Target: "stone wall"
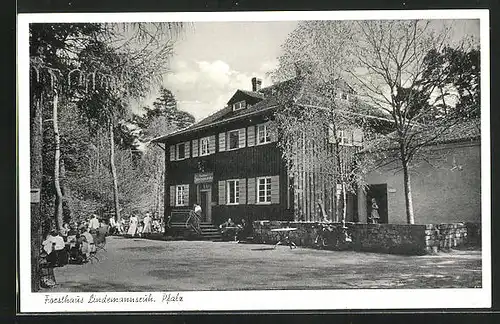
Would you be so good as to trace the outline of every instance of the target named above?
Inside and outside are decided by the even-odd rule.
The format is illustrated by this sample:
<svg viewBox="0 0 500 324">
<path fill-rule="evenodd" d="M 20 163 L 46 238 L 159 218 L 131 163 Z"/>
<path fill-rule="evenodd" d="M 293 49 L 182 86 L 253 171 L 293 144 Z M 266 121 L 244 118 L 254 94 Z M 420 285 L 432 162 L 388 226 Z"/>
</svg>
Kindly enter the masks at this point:
<svg viewBox="0 0 500 324">
<path fill-rule="evenodd" d="M 358 251 L 364 251 L 395 254 L 422 255 L 448 249 L 466 244 L 480 244 L 480 224 L 470 223 L 436 224 L 419 225 L 347 223 L 346 226 L 351 242 L 345 242 L 341 239 L 343 234 L 341 224 L 331 224 L 331 230 L 325 232 L 327 246 L 324 247 L 314 243 L 321 229 L 321 224 L 316 222 L 292 222 L 270 221 L 255 221 L 254 226 L 254 231 L 253 235 L 255 243 L 274 244 L 280 239 L 279 234 L 270 230 L 278 228 L 287 227 L 298 228 L 290 233 L 290 238 L 297 246 L 323 248 L 336 250 L 347 249 Z"/>
<path fill-rule="evenodd" d="M 394 254 L 422 255 L 426 253 L 426 244 L 424 235 L 425 229 L 425 225 L 380 224 L 351 224 L 347 226 L 352 232 L 352 250 Z"/>
<path fill-rule="evenodd" d="M 426 224 L 425 235 L 426 246 L 427 252 L 436 252 L 439 250 L 448 250 L 455 247 L 466 245 L 480 245 L 481 239 L 481 226 L 477 223 L 471 223 L 466 223 L 436 224 Z"/>
</svg>

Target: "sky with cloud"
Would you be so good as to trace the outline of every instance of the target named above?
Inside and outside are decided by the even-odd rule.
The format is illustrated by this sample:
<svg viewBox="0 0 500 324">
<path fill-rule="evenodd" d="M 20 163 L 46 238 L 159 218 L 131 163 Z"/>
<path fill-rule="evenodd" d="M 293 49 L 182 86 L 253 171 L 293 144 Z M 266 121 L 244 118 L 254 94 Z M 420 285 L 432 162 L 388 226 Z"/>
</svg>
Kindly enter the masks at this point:
<svg viewBox="0 0 500 324">
<path fill-rule="evenodd" d="M 200 22 L 188 27 L 182 38 L 175 44 L 175 54 L 171 61 L 171 73 L 165 76 L 163 85 L 173 92 L 178 102 L 178 108 L 192 114 L 199 120 L 225 107 L 227 102 L 237 89 L 251 90 L 251 78 L 255 76 L 263 80 L 263 86 L 271 85 L 271 80 L 266 74 L 276 67 L 281 45 L 297 23 L 290 21 L 283 22 Z"/>
<path fill-rule="evenodd" d="M 263 86 L 271 85 L 271 79 L 266 75 L 276 67 L 282 44 L 288 35 L 297 25 L 297 21 L 278 21 L 274 22 L 198 22 L 188 26 L 183 36 L 175 45 L 175 54 L 171 61 L 171 73 L 165 76 L 163 85 L 174 93 L 178 103 L 178 108 L 192 114 L 197 121 L 223 108 L 237 89 L 251 90 L 251 78 L 255 76 L 263 80 Z M 462 22 L 454 23 L 452 39 L 468 34 L 479 34 L 479 24 L 472 21 Z M 145 104 L 151 104 L 157 94 L 152 94 Z"/>
</svg>

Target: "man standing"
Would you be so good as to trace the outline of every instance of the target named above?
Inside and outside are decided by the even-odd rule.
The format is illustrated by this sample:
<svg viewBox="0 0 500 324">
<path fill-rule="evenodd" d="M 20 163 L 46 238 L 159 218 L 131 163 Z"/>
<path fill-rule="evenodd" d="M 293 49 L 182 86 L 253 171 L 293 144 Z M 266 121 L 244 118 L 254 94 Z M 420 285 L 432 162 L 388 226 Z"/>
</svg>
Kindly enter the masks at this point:
<svg viewBox="0 0 500 324">
<path fill-rule="evenodd" d="M 92 217 L 89 222 L 89 230 L 91 234 L 95 234 L 97 230 L 100 226 L 98 219 L 96 214 L 93 214 Z"/>
<path fill-rule="evenodd" d="M 116 234 L 117 230 L 117 225 L 114 216 L 111 216 L 109 219 L 109 235 L 113 235 Z"/>
</svg>

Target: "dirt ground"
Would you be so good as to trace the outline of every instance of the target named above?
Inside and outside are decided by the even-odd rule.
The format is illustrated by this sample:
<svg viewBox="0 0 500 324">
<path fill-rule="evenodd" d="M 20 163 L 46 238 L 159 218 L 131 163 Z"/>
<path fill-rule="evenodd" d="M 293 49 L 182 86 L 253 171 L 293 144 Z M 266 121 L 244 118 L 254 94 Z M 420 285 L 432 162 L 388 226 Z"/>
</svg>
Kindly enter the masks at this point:
<svg viewBox="0 0 500 324">
<path fill-rule="evenodd" d="M 128 239 L 120 237 L 108 237 L 106 250 L 98 253 L 100 261 L 81 265 L 68 265 L 54 269 L 58 286 L 43 291 L 63 292 L 172 291 L 293 289 L 413 288 L 472 288 L 481 286 L 481 250 L 454 250 L 448 253 L 424 256 L 406 256 L 346 251 L 326 251 L 302 248 L 292 250 L 285 246 L 279 246 L 275 249 L 268 245 L 240 244 L 229 242 L 183 241 L 157 241 L 141 239 Z"/>
</svg>

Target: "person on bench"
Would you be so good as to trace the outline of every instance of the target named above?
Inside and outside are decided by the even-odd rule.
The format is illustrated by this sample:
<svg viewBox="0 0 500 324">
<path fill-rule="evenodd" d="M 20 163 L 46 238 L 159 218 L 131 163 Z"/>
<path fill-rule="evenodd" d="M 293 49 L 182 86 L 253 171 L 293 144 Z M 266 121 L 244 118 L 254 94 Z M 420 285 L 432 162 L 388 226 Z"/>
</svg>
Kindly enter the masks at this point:
<svg viewBox="0 0 500 324">
<path fill-rule="evenodd" d="M 219 227 L 221 230 L 221 232 L 223 240 L 228 241 L 234 239 L 236 235 L 235 227 L 236 227 L 235 223 L 233 222 L 231 218 L 228 218 L 226 222 L 222 223 Z"/>
<path fill-rule="evenodd" d="M 42 243 L 43 249 L 47 254 L 47 260 L 50 266 L 55 267 L 62 266 L 67 264 L 67 252 L 65 248 L 65 243 L 62 237 L 56 230 L 52 230 L 46 238 Z"/>
<path fill-rule="evenodd" d="M 198 235 L 202 235 L 202 232 L 199 224 L 201 219 L 202 209 L 200 205 L 194 203 L 193 210 L 190 210 L 188 218 L 186 222 L 186 227 L 188 228 L 192 228 Z"/>
<path fill-rule="evenodd" d="M 247 237 L 248 237 L 251 235 L 252 231 L 252 225 L 245 220 L 245 218 L 242 218 L 241 220 L 241 224 L 238 224 L 239 229 L 237 233 L 238 241 L 245 241 Z"/>
</svg>

